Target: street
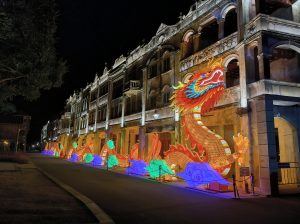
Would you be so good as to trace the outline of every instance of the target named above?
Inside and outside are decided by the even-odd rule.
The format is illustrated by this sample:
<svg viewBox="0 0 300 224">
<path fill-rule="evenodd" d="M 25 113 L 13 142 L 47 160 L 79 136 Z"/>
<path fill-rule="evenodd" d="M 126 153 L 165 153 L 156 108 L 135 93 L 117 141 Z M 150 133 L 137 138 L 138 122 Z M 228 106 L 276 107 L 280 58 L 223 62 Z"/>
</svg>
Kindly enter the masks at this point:
<svg viewBox="0 0 300 224">
<path fill-rule="evenodd" d="M 194 191 L 182 188 L 175 187 L 160 183 L 151 180 L 130 176 L 73 163 L 60 159 L 43 156 L 39 154 L 31 154 L 30 157 L 33 163 L 61 181 L 88 197 L 101 207 L 116 223 L 299 223 L 300 213 L 300 197 L 266 198 L 255 198 L 238 200 L 218 198 Z"/>
</svg>

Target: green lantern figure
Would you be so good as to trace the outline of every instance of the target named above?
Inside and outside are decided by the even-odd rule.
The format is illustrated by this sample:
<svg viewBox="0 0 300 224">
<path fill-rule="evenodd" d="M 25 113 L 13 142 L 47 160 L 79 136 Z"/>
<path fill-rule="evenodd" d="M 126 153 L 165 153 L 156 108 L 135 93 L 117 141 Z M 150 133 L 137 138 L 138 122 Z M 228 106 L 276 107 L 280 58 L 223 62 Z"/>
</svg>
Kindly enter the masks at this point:
<svg viewBox="0 0 300 224">
<path fill-rule="evenodd" d="M 78 146 L 79 145 L 75 142 L 73 142 L 73 147 L 76 149 Z"/>
<path fill-rule="evenodd" d="M 115 147 L 113 140 L 109 140 L 108 142 L 107 140 L 107 145 L 110 149 L 114 149 Z"/>
<path fill-rule="evenodd" d="M 158 178 L 163 176 L 167 174 L 172 175 L 174 175 L 174 173 L 171 169 L 167 164 L 165 160 L 151 160 L 149 166 L 146 167 L 146 169 L 149 173 L 152 178 Z"/>
<path fill-rule="evenodd" d="M 84 160 L 85 160 L 86 163 L 91 163 L 92 162 L 94 158 L 93 154 L 89 153 L 87 153 Z"/>
<path fill-rule="evenodd" d="M 108 168 L 113 168 L 113 167 L 118 165 L 119 163 L 117 158 L 116 155 L 109 155 L 108 158 L 107 164 Z"/>
</svg>

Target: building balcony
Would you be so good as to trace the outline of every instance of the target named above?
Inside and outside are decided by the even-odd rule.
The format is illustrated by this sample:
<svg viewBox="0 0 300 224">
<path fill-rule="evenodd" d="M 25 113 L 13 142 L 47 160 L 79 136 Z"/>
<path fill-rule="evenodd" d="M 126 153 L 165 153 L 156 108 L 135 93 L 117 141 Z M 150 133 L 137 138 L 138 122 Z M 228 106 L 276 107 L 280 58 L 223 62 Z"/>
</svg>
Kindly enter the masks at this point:
<svg viewBox="0 0 300 224">
<path fill-rule="evenodd" d="M 228 105 L 240 102 L 240 95 L 241 97 L 240 90 L 240 85 L 236 85 L 238 86 L 235 86 L 228 88 L 225 89 L 223 94 L 220 98 L 220 99 L 217 103 L 215 107 L 225 106 Z"/>
<path fill-rule="evenodd" d="M 149 121 L 164 119 L 169 118 L 173 118 L 175 116 L 174 113 L 173 109 L 170 107 L 161 107 L 163 108 L 154 109 L 146 111 L 146 122 Z"/>
<path fill-rule="evenodd" d="M 65 111 L 64 116 L 66 119 L 70 119 L 71 117 L 71 112 L 66 112 Z"/>
<path fill-rule="evenodd" d="M 106 124 L 106 121 L 100 121 L 102 122 L 97 122 L 96 128 L 99 129 L 105 128 Z"/>
<path fill-rule="evenodd" d="M 128 115 L 125 116 L 124 119 L 125 122 L 136 120 L 137 120 L 141 119 L 142 115 L 142 114 L 143 113 L 140 112 L 136 113 Z"/>
<path fill-rule="evenodd" d="M 96 109 L 97 105 L 97 100 L 93 100 L 95 101 L 90 102 L 89 109 L 89 111 L 91 111 L 95 109 Z"/>
<path fill-rule="evenodd" d="M 121 119 L 123 118 L 120 117 L 118 118 L 114 118 L 109 120 L 109 125 L 114 125 L 121 124 Z"/>
<path fill-rule="evenodd" d="M 138 80 L 130 80 L 129 82 L 125 84 L 124 93 L 126 96 L 130 97 L 131 95 L 135 95 L 139 92 L 141 88 L 140 81 Z"/>
<path fill-rule="evenodd" d="M 249 98 L 253 98 L 259 96 L 268 94 L 269 95 L 273 95 L 289 97 L 296 97 L 300 98 L 300 83 L 295 83 L 279 81 L 271 80 L 260 80 L 260 81 L 253 83 L 249 84 L 248 87 L 249 94 L 248 95 Z"/>
<path fill-rule="evenodd" d="M 89 124 L 88 130 L 90 131 L 94 131 L 94 124 Z"/>
<path fill-rule="evenodd" d="M 98 100 L 98 106 L 104 105 L 108 103 L 108 93 L 106 93 L 106 94 L 99 97 Z"/>
<path fill-rule="evenodd" d="M 80 135 L 88 133 L 87 132 L 85 128 L 80 130 L 79 129 L 79 133 Z"/>
<path fill-rule="evenodd" d="M 251 21 L 245 26 L 245 39 L 261 31 L 267 31 L 285 34 L 294 35 L 300 36 L 300 24 L 296 22 L 278 18 L 263 14 L 259 14 Z"/>
<path fill-rule="evenodd" d="M 227 51 L 232 49 L 236 47 L 238 43 L 237 36 L 237 32 L 236 32 L 221 40 L 220 40 L 206 48 L 196 53 L 181 61 L 180 62 L 180 72 L 186 71 L 190 68 L 200 64 L 212 58 L 222 54 Z"/>
<path fill-rule="evenodd" d="M 59 130 L 58 133 L 62 134 L 67 133 L 69 133 L 69 128 L 63 128 Z"/>
</svg>

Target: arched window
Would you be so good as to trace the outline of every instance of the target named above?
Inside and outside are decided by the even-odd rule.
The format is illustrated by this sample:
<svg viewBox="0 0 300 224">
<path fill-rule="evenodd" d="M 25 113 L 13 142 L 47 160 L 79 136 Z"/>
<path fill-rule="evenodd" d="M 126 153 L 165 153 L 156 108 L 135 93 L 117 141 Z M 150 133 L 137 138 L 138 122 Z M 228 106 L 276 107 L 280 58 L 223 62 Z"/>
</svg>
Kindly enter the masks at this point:
<svg viewBox="0 0 300 224">
<path fill-rule="evenodd" d="M 260 77 L 259 76 L 259 69 L 258 54 L 258 50 L 257 46 L 252 46 L 248 48 L 247 53 L 246 64 L 247 62 L 247 83 L 252 83 L 258 81 L 259 81 Z"/>
<path fill-rule="evenodd" d="M 218 41 L 218 24 L 216 20 L 214 20 L 214 21 L 210 23 L 205 25 L 202 29 L 201 31 L 201 35 L 200 40 L 201 38 L 200 50 L 204 49 L 209 46 L 213 44 Z"/>
<path fill-rule="evenodd" d="M 168 72 L 171 68 L 171 59 L 170 55 L 171 56 L 169 52 L 167 51 L 163 54 L 163 58 L 162 71 L 163 73 Z"/>
<path fill-rule="evenodd" d="M 149 94 L 149 108 L 152 109 L 156 108 L 157 99 L 156 95 L 157 97 L 157 92 L 155 90 L 151 90 Z"/>
<path fill-rule="evenodd" d="M 258 15 L 260 13 L 270 15 L 273 17 L 275 17 L 288 20 L 293 20 L 298 16 L 299 18 L 299 8 L 298 10 L 299 5 L 299 1 L 295 0 L 267 0 L 263 1 L 256 1 L 256 10 Z"/>
<path fill-rule="evenodd" d="M 227 13 L 225 17 L 224 28 L 224 37 L 226 37 L 233 33 L 237 31 L 238 27 L 237 22 L 237 15 L 235 7 L 228 12 Z"/>
<path fill-rule="evenodd" d="M 148 67 L 148 77 L 149 79 L 153 78 L 157 76 L 158 72 L 157 70 L 158 70 L 156 58 L 155 58 L 151 59 L 151 60 Z"/>
<path fill-rule="evenodd" d="M 239 85 L 240 81 L 239 68 L 239 64 L 237 59 L 234 59 L 230 61 L 227 66 L 226 77 L 226 88 L 229 88 L 234 86 Z"/>
<path fill-rule="evenodd" d="M 300 83 L 300 48 L 295 47 L 287 45 L 282 45 L 273 49 L 271 58 L 270 59 L 270 77 L 272 80 L 289 82 Z"/>
<path fill-rule="evenodd" d="M 169 101 L 171 94 L 171 90 L 173 90 L 169 87 L 171 86 L 165 85 L 162 90 L 163 97 L 163 101 L 164 105 L 168 105 L 170 103 L 170 99 Z"/>
<path fill-rule="evenodd" d="M 187 32 L 186 33 L 183 38 L 182 47 L 182 58 L 184 58 L 188 57 L 194 53 L 194 44 L 193 39 L 194 31 L 191 30 Z"/>
</svg>

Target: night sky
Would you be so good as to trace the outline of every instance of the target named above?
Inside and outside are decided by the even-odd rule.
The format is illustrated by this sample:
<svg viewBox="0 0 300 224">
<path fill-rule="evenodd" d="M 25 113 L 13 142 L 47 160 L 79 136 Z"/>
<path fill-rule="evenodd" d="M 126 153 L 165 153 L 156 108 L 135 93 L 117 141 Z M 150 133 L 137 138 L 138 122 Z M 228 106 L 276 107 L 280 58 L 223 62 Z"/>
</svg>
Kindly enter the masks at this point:
<svg viewBox="0 0 300 224">
<path fill-rule="evenodd" d="M 17 109 L 25 112 L 32 116 L 31 125 L 31 129 L 28 138 L 28 142 L 39 141 L 41 128 L 47 121 L 57 119 L 63 113 L 63 109 L 67 98 L 76 90 L 83 88 L 89 83 L 93 81 L 96 73 L 102 74 L 105 62 L 107 62 L 109 68 L 122 53 L 125 57 L 128 52 L 132 50 L 142 43 L 143 39 L 147 42 L 154 36 L 161 22 L 168 25 L 172 25 L 178 22 L 180 13 L 187 14 L 189 7 L 195 2 L 192 0 L 178 0 L 168 1 L 156 0 L 148 1 L 126 0 L 105 1 L 97 0 L 57 0 L 57 6 L 59 11 L 57 37 L 57 51 L 58 55 L 67 61 L 69 71 L 64 78 L 64 83 L 60 88 L 56 88 L 48 91 L 42 91 L 42 95 L 37 101 L 31 102 L 25 102 L 21 100 L 17 100 Z"/>
</svg>

